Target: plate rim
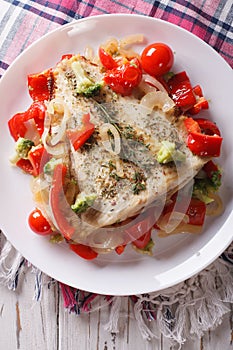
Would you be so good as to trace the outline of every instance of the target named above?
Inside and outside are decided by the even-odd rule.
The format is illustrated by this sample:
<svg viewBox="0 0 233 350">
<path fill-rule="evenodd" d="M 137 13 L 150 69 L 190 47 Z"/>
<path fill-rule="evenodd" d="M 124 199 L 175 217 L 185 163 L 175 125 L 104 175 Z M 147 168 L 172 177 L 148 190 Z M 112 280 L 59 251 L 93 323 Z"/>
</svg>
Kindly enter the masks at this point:
<svg viewBox="0 0 233 350">
<path fill-rule="evenodd" d="M 24 50 L 20 54 L 12 63 L 5 72 L 4 72 L 0 82 L 0 88 L 4 83 L 8 76 L 7 72 L 11 71 L 11 67 L 17 65 L 18 61 L 25 55 L 25 53 L 33 49 L 33 47 L 43 40 L 57 33 L 75 25 L 77 25 L 83 22 L 95 19 L 101 20 L 101 18 L 112 17 L 130 17 L 134 16 L 134 18 L 138 17 L 142 19 L 153 21 L 160 22 L 171 27 L 179 28 L 179 30 L 191 34 L 195 38 L 212 50 L 212 53 L 219 59 L 227 66 L 231 69 L 230 65 L 228 64 L 220 54 L 204 41 L 195 35 L 189 32 L 189 31 L 170 22 L 165 21 L 165 20 L 142 15 L 137 14 L 122 14 L 119 13 L 115 14 L 106 14 L 93 16 L 75 20 L 71 22 L 56 28 L 37 39 Z M 219 254 L 214 256 L 210 259 L 206 259 L 201 268 L 200 266 L 190 272 L 190 274 L 186 273 L 185 277 L 177 278 L 175 283 L 168 283 L 161 289 L 149 290 L 151 291 L 138 290 L 136 294 L 147 293 L 161 290 L 172 286 L 177 284 L 194 275 L 199 272 L 213 262 Z M 233 212 L 231 212 L 226 221 L 222 226 L 218 232 L 223 231 L 223 228 L 227 225 L 228 221 L 233 221 Z M 224 251 L 231 242 L 232 238 L 229 234 L 229 241 L 226 240 L 224 247 L 222 247 L 220 254 Z M 203 247 L 204 251 L 208 246 L 212 244 L 216 235 Z M 131 293 L 127 294 L 119 292 L 113 295 L 131 295 Z M 72 284 L 74 283 L 69 283 L 72 287 L 79 288 L 76 286 Z M 48 273 L 39 267 L 45 274 L 49 274 Z M 101 293 L 101 290 L 96 293 L 103 294 L 107 293 Z M 60 278 L 54 277 L 58 280 Z M 10 243 L 14 246 L 14 243 Z M 194 257 L 191 257 L 189 260 Z"/>
</svg>

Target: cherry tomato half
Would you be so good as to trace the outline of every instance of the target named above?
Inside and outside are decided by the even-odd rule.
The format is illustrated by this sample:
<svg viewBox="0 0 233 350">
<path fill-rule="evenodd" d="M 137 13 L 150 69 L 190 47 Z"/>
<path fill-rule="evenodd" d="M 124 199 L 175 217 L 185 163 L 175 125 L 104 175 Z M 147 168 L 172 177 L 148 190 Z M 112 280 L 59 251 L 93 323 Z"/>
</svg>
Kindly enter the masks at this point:
<svg viewBox="0 0 233 350">
<path fill-rule="evenodd" d="M 29 216 L 28 222 L 31 229 L 31 230 L 40 235 L 48 235 L 52 233 L 53 232 L 51 228 L 51 226 L 47 220 L 43 215 L 40 209 L 35 209 Z"/>
<path fill-rule="evenodd" d="M 142 66 L 146 73 L 147 73 L 155 77 L 157 77 L 161 76 L 170 71 L 174 61 L 174 56 L 172 51 L 170 47 L 163 43 L 154 43 L 149 45 L 148 45 L 143 51 L 141 55 L 141 62 Z"/>
</svg>

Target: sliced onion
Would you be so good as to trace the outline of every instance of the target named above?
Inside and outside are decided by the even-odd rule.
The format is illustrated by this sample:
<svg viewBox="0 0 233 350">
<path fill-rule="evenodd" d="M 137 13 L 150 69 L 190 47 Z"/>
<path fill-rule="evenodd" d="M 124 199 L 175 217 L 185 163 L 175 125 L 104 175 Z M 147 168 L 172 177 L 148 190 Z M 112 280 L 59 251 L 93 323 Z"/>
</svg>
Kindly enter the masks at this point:
<svg viewBox="0 0 233 350">
<path fill-rule="evenodd" d="M 189 219 L 187 215 L 186 214 L 174 211 L 172 213 L 168 213 L 164 215 L 161 219 L 158 220 L 157 225 L 161 230 L 167 232 L 165 233 L 170 233 L 174 231 L 180 224 L 188 223 Z"/>
<path fill-rule="evenodd" d="M 84 51 L 84 54 L 85 58 L 92 61 L 94 57 L 94 52 L 92 47 L 88 46 L 87 46 Z"/>
<path fill-rule="evenodd" d="M 106 249 L 111 250 L 115 249 L 119 245 L 123 244 L 124 240 L 123 239 L 120 235 L 115 232 L 110 232 L 106 229 L 102 229 L 98 232 L 96 232 L 89 236 L 87 244 L 95 249 L 101 249 L 99 250 Z"/>
<path fill-rule="evenodd" d="M 147 108 L 152 109 L 155 107 L 159 107 L 163 112 L 167 112 L 172 109 L 175 105 L 174 101 L 169 97 L 167 93 L 161 91 L 158 91 L 154 92 L 150 92 L 148 93 L 141 99 L 140 104 L 141 105 Z"/>
<path fill-rule="evenodd" d="M 58 156 L 62 154 L 64 154 L 65 149 L 63 143 L 59 143 L 55 146 L 51 145 L 50 140 L 50 136 L 49 134 L 50 130 L 51 116 L 47 113 L 45 117 L 44 127 L 44 131 L 41 138 L 43 144 L 46 150 L 49 154 Z"/>
<path fill-rule="evenodd" d="M 24 137 L 34 142 L 35 145 L 38 145 L 40 141 L 40 135 L 37 129 L 37 127 L 34 119 L 30 119 L 26 121 L 25 120 L 24 124 L 27 130 Z"/>
<path fill-rule="evenodd" d="M 144 74 L 143 77 L 143 81 L 148 84 L 151 85 L 158 90 L 166 93 L 167 95 L 167 91 L 163 85 L 155 78 L 147 74 Z"/>
<path fill-rule="evenodd" d="M 121 149 L 121 142 L 119 133 L 115 127 L 115 126 L 109 123 L 105 123 L 100 126 L 99 131 L 103 146 L 108 152 L 114 155 L 116 155 L 120 153 Z M 114 151 L 112 148 L 111 142 L 110 142 L 108 133 L 109 131 L 112 133 L 114 140 Z"/>
<path fill-rule="evenodd" d="M 162 238 L 162 237 L 166 237 L 175 234 L 183 233 L 200 234 L 202 231 L 203 226 L 199 225 L 181 224 L 178 226 L 172 231 L 168 233 L 168 232 L 161 230 L 162 231 L 158 231 L 158 236 Z"/>
<path fill-rule="evenodd" d="M 209 197 L 213 198 L 213 202 L 209 203 L 206 208 L 206 215 L 211 216 L 218 216 L 222 214 L 224 210 L 223 202 L 218 194 L 211 194 L 211 196 Z"/>
<path fill-rule="evenodd" d="M 143 43 L 145 39 L 144 35 L 142 34 L 134 34 L 123 37 L 120 41 L 119 39 L 119 47 L 120 49 L 135 44 Z"/>
<path fill-rule="evenodd" d="M 62 143 L 57 144 L 56 146 L 52 146 L 48 143 L 49 139 L 49 129 L 45 129 L 43 134 L 42 137 L 42 142 L 47 152 L 52 155 L 57 156 L 64 154 L 65 150 L 64 144 Z"/>
<path fill-rule="evenodd" d="M 60 127 L 56 128 L 57 132 L 51 139 L 50 142 L 52 146 L 56 145 L 57 144 L 61 141 L 62 141 L 65 135 L 67 120 L 69 119 L 70 115 L 70 111 L 68 107 L 64 101 L 60 99 L 54 99 L 50 101 L 47 107 L 47 109 L 48 113 L 53 114 L 57 111 L 59 114 L 63 114 L 62 120 L 61 121 L 58 126 Z M 50 113 L 50 111 L 53 111 L 53 113 Z M 52 125 L 51 125 L 52 127 L 54 126 Z"/>
</svg>

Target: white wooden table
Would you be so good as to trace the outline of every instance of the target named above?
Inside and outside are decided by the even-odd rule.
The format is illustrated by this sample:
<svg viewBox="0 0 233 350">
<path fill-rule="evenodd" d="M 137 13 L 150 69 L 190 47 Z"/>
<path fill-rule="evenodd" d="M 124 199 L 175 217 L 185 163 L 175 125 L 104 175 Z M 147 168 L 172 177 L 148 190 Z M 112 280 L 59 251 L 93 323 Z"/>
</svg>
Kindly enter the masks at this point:
<svg viewBox="0 0 233 350">
<path fill-rule="evenodd" d="M 131 312 L 132 305 L 125 300 L 125 312 L 120 323 L 120 331 L 116 334 L 110 334 L 103 329 L 108 320 L 109 311 L 107 306 L 104 310 L 99 310 L 89 314 L 83 314 L 79 316 L 73 314 L 69 314 L 63 307 L 63 301 L 57 284 L 50 285 L 50 289 L 44 286 L 41 303 L 33 300 L 34 290 L 34 274 L 29 272 L 23 276 L 23 282 L 15 292 L 9 290 L 5 287 L 0 287 L 0 349 L 5 350 L 113 350 L 174 350 L 179 348 L 171 345 L 161 334 L 158 339 L 150 341 L 143 340 Z M 182 350 L 233 350 L 233 323 L 232 316 L 229 312 L 224 318 L 223 322 L 216 330 L 206 333 L 202 338 L 187 342 L 182 346 Z"/>
</svg>

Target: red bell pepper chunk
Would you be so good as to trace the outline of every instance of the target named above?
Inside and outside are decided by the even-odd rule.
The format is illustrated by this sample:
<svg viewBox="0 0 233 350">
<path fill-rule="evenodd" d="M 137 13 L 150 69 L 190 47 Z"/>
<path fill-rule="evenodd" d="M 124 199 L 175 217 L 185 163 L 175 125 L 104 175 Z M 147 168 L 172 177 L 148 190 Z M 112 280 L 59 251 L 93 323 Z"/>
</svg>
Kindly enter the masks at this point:
<svg viewBox="0 0 233 350">
<path fill-rule="evenodd" d="M 223 138 L 217 135 L 215 136 L 202 134 L 200 133 L 190 133 L 187 138 L 186 142 L 190 150 L 195 154 L 200 156 L 209 157 L 219 157 L 220 155 L 221 146 Z"/>
<path fill-rule="evenodd" d="M 194 120 L 198 123 L 198 124 L 201 129 L 201 132 L 208 135 L 216 135 L 221 136 L 220 130 L 219 129 L 216 124 L 211 121 L 207 119 L 202 118 L 198 118 Z"/>
<path fill-rule="evenodd" d="M 195 154 L 201 156 L 213 157 L 217 157 L 220 155 L 222 140 L 223 140 L 220 136 L 220 132 L 217 126 L 211 121 L 203 118 L 199 118 L 195 120 L 188 118 L 184 120 L 185 127 L 189 133 L 187 138 L 186 143 L 190 150 Z"/>
<path fill-rule="evenodd" d="M 124 252 L 125 248 L 125 245 L 119 245 L 121 246 L 117 246 L 115 249 L 116 253 L 119 255 L 120 255 Z"/>
<path fill-rule="evenodd" d="M 196 96 L 199 97 L 203 97 L 203 94 L 202 89 L 200 85 L 197 85 L 193 87 L 193 91 Z"/>
<path fill-rule="evenodd" d="M 149 241 L 149 236 L 151 236 L 151 230 L 153 226 L 155 221 L 154 216 L 154 208 L 149 208 L 147 211 L 138 216 L 135 220 L 133 225 L 125 230 L 125 232 L 127 236 L 127 242 L 124 243 L 134 242 L 133 243 L 138 241 L 138 245 L 142 246 L 141 247 L 145 245 L 146 246 Z"/>
<path fill-rule="evenodd" d="M 44 121 L 46 108 L 44 103 L 40 101 L 36 102 L 33 102 L 32 104 L 27 111 L 20 113 L 15 114 L 8 122 L 8 126 L 11 134 L 15 141 L 17 141 L 19 137 L 24 137 L 27 131 L 27 126 L 26 128 L 25 122 L 31 119 L 34 119 L 38 131 L 41 137 L 44 129 Z"/>
<path fill-rule="evenodd" d="M 63 56 L 62 54 L 61 60 L 65 59 L 69 59 L 73 57 L 73 54 L 64 54 Z"/>
<path fill-rule="evenodd" d="M 173 211 L 175 206 L 176 204 L 176 206 L 175 210 L 178 212 L 183 213 L 187 215 L 189 219 L 188 224 L 193 225 L 198 225 L 202 226 L 204 223 L 206 211 L 206 207 L 205 203 L 195 198 L 191 198 L 190 202 L 189 203 L 188 208 L 186 208 L 187 200 L 189 200 L 190 199 L 186 198 L 185 197 L 183 201 L 180 197 L 178 201 L 177 198 L 177 194 L 179 193 L 175 193 L 171 198 L 171 203 L 170 203 L 164 207 L 164 209 L 162 213 L 162 217 L 167 214 L 172 214 Z M 159 227 L 154 226 L 156 227 L 155 228 L 159 229 Z"/>
<path fill-rule="evenodd" d="M 26 121 L 30 118 L 26 111 L 21 113 L 18 113 L 13 116 L 8 122 L 8 125 L 11 136 L 13 137 L 15 141 L 17 141 L 19 137 L 24 137 L 24 136 L 26 133 L 27 129 L 24 123 Z"/>
<path fill-rule="evenodd" d="M 189 219 L 189 220 L 188 224 L 202 226 L 204 223 L 206 212 L 206 207 L 205 203 L 196 198 L 192 198 L 190 202 L 189 206 L 187 210 L 186 215 L 188 215 Z"/>
<path fill-rule="evenodd" d="M 136 240 L 132 242 L 133 245 L 139 249 L 141 249 L 145 248 L 150 241 L 151 237 L 152 228 L 142 236 Z"/>
<path fill-rule="evenodd" d="M 28 85 L 29 93 L 31 97 L 34 101 L 40 101 L 49 100 L 51 97 L 53 89 L 54 80 L 53 73 L 51 69 L 48 70 L 37 74 L 32 74 L 28 75 Z"/>
<path fill-rule="evenodd" d="M 24 159 L 23 158 L 19 159 L 16 163 L 16 166 L 23 170 L 25 172 L 31 175 L 34 175 L 34 171 L 33 167 L 31 163 L 28 159 Z"/>
<path fill-rule="evenodd" d="M 117 67 L 107 71 L 105 74 L 104 79 L 105 83 L 110 86 L 111 89 L 115 92 L 120 94 L 124 96 L 127 96 L 131 94 L 134 87 L 138 86 L 142 78 L 142 70 L 141 65 L 138 59 L 137 58 L 133 58 L 133 59 L 127 62 L 117 66 Z"/>
<path fill-rule="evenodd" d="M 181 108 L 182 110 L 186 111 L 193 107 L 194 106 L 196 102 L 196 98 L 193 92 L 193 91 L 189 78 L 186 73 L 185 71 L 178 73 L 173 76 L 169 79 L 168 84 L 170 91 L 171 96 L 177 106 Z"/>
<path fill-rule="evenodd" d="M 51 190 L 50 193 L 51 208 L 56 222 L 59 230 L 64 237 L 69 241 L 72 237 L 74 233 L 75 229 L 70 224 L 66 218 L 63 212 L 61 207 L 62 201 L 64 194 L 63 185 L 64 187 L 65 178 L 67 171 L 67 169 L 65 165 L 61 164 L 57 164 L 54 170 Z"/>
<path fill-rule="evenodd" d="M 219 169 L 217 165 L 211 160 L 207 162 L 203 167 L 203 169 L 206 173 L 207 177 L 211 179 L 214 173 L 219 172 Z M 219 175 L 221 176 L 220 172 Z"/>
<path fill-rule="evenodd" d="M 118 64 L 110 54 L 105 51 L 101 46 L 99 49 L 99 57 L 102 64 L 107 70 L 115 68 L 119 65 Z"/>
<path fill-rule="evenodd" d="M 200 111 L 204 109 L 208 109 L 209 108 L 209 104 L 207 100 L 203 97 L 200 97 L 202 98 L 199 98 L 197 102 L 192 108 L 188 110 L 188 113 L 192 114 L 190 115 L 195 115 L 199 113 Z"/>
<path fill-rule="evenodd" d="M 98 257 L 98 253 L 93 250 L 90 246 L 88 246 L 81 244 L 70 244 L 69 246 L 71 250 L 81 257 L 87 260 L 92 260 Z"/>
<path fill-rule="evenodd" d="M 69 129 L 66 131 L 66 133 L 69 139 L 75 150 L 77 150 L 82 146 L 85 144 L 85 143 L 91 136 L 94 132 L 95 128 L 95 125 L 94 124 L 90 122 L 90 114 L 85 114 L 82 119 L 82 121 L 83 125 L 81 129 L 77 130 L 73 130 Z"/>
<path fill-rule="evenodd" d="M 198 123 L 192 118 L 187 118 L 184 120 L 184 124 L 188 132 L 201 132 L 201 129 Z"/>
<path fill-rule="evenodd" d="M 41 173 L 43 172 L 43 168 L 46 163 L 48 162 L 49 158 L 49 156 L 43 145 L 39 145 L 35 147 L 34 147 L 29 151 L 27 159 L 20 159 L 16 162 L 16 166 L 17 166 L 27 173 L 31 175 L 36 177 L 37 176 Z"/>
</svg>

